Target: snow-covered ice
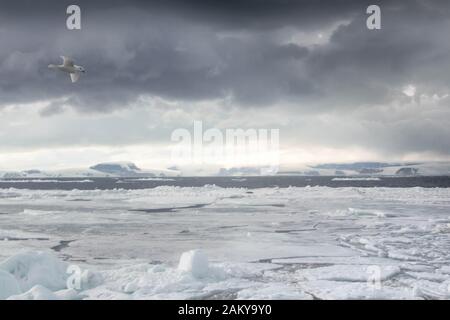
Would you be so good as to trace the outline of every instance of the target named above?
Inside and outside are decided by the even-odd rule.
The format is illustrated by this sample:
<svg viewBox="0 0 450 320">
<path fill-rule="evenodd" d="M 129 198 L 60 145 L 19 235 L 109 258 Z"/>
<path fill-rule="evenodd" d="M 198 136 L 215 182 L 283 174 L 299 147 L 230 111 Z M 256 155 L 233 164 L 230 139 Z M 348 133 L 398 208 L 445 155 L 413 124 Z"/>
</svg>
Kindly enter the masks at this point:
<svg viewBox="0 0 450 320">
<path fill-rule="evenodd" d="M 46 252 L 32 251 L 34 252 L 25 252 L 19 253 L 7 259 L 0 264 L 0 270 L 6 271 L 13 275 L 22 291 L 26 291 L 37 285 L 41 285 L 53 290 L 65 289 L 66 285 L 66 271 L 67 267 L 65 263 L 61 261 L 51 254 Z"/>
<path fill-rule="evenodd" d="M 333 188 L 324 187 L 247 189 L 206 186 L 197 188 L 166 187 L 138 190 L 38 190 L 0 189 L 0 299 L 200 299 L 227 298 L 237 299 L 450 299 L 450 189 L 430 188 Z"/>
<path fill-rule="evenodd" d="M 21 291 L 19 285 L 14 276 L 10 273 L 3 270 L 0 270 L 0 299 L 4 299 L 9 297 L 20 293 Z"/>
<path fill-rule="evenodd" d="M 200 250 L 191 250 L 183 253 L 181 256 L 178 267 L 179 270 L 190 273 L 195 277 L 200 278 L 204 277 L 208 275 L 209 268 L 209 264 L 207 256 Z"/>
</svg>

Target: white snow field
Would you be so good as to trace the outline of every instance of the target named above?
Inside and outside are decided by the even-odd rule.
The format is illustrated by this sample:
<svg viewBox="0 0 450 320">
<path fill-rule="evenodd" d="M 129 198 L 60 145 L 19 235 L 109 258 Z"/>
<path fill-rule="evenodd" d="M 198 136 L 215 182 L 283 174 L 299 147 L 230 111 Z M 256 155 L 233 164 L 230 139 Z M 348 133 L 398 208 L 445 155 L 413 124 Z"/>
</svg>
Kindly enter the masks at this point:
<svg viewBox="0 0 450 320">
<path fill-rule="evenodd" d="M 0 252 L 0 299 L 310 299 L 450 299 L 450 189 L 398 188 L 330 188 L 326 187 L 245 189 L 226 189 L 213 186 L 199 188 L 159 187 L 154 189 L 130 190 L 53 191 L 0 189 Z"/>
</svg>

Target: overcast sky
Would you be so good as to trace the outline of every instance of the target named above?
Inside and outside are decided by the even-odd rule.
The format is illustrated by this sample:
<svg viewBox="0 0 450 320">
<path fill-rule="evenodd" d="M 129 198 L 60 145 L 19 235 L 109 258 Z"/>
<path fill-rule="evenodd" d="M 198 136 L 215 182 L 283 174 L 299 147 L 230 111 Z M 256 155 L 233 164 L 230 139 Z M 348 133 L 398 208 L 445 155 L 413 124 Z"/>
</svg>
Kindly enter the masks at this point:
<svg viewBox="0 0 450 320">
<path fill-rule="evenodd" d="M 245 0 L 209 1 L 203 0 L 117 1 L 34 1 L 16 0 L 0 4 L 0 169 L 55 168 L 84 166 L 102 161 L 131 160 L 142 166 L 173 166 L 169 151 L 171 131 L 178 128 L 192 129 L 193 120 L 203 121 L 206 128 L 280 128 L 281 163 L 360 161 L 450 160 L 450 3 L 445 0 L 386 1 L 344 0 Z M 60 62 L 60 55 L 70 56 L 88 71 L 76 84 L 72 84 L 68 76 L 47 68 L 48 64 Z M 82 11 L 82 29 L 77 31 L 66 30 L 66 9 L 69 4 L 78 4 Z M 379 4 L 382 11 L 382 30 L 366 29 L 366 9 L 369 4 Z"/>
</svg>

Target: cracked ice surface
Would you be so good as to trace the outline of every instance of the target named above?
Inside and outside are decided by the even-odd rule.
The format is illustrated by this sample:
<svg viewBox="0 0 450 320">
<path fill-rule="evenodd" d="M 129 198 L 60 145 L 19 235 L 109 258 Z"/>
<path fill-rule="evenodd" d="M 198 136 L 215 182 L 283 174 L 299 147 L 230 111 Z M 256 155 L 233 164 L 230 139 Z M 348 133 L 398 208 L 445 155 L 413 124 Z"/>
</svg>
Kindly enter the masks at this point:
<svg viewBox="0 0 450 320">
<path fill-rule="evenodd" d="M 245 189 L 224 188 L 207 186 L 198 188 L 164 187 L 140 190 L 46 190 L 0 189 L 0 252 L 0 297 L 19 299 L 186 299 L 193 298 L 278 299 L 450 299 L 450 189 L 398 188 L 330 188 L 326 187 Z M 63 280 L 69 276 L 64 272 L 72 264 L 89 271 L 77 290 L 68 289 Z M 179 263 L 182 253 L 193 249 L 202 250 L 185 254 Z"/>
</svg>

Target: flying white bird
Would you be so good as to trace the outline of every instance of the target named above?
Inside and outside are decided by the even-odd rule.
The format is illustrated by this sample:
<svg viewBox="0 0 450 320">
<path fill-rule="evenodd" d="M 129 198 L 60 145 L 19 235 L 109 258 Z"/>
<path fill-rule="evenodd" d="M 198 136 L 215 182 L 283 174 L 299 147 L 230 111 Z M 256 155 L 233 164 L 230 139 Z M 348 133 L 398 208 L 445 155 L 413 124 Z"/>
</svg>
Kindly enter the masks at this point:
<svg viewBox="0 0 450 320">
<path fill-rule="evenodd" d="M 67 57 L 63 56 L 60 57 L 64 60 L 62 65 L 58 65 L 50 64 L 48 67 L 52 69 L 56 69 L 64 72 L 69 73 L 72 83 L 75 83 L 79 78 L 81 73 L 85 73 L 85 69 L 83 67 L 75 65 L 73 60 Z"/>
</svg>

